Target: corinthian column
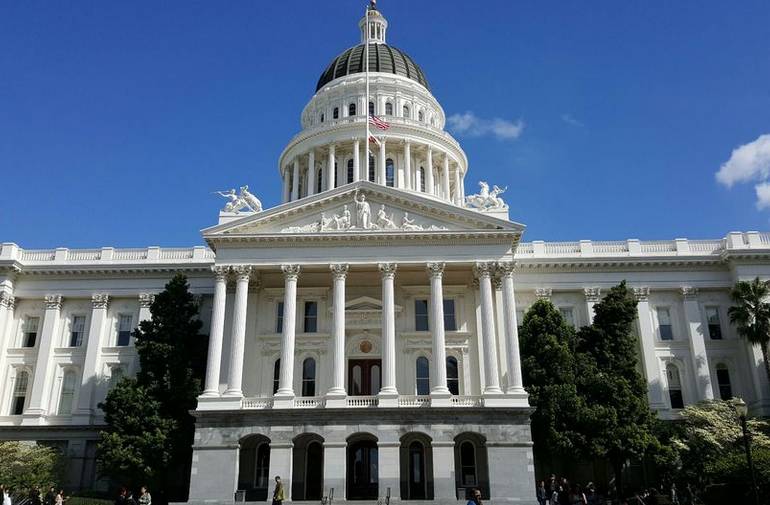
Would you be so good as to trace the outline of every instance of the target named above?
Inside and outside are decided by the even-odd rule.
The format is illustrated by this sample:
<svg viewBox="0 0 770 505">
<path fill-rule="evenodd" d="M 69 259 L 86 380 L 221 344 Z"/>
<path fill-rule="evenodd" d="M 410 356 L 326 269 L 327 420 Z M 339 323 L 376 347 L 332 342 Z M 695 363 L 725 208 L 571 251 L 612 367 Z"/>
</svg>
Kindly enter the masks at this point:
<svg viewBox="0 0 770 505">
<path fill-rule="evenodd" d="M 317 178 L 316 174 L 315 157 L 315 151 L 311 148 L 308 153 L 308 171 L 306 195 L 310 196 L 316 193 L 316 182 Z"/>
<path fill-rule="evenodd" d="M 337 175 L 335 165 L 335 144 L 330 144 L 328 148 L 328 156 L 326 172 L 326 189 L 329 190 L 334 189 Z"/>
<path fill-rule="evenodd" d="M 405 141 L 404 146 L 404 189 L 413 189 L 413 178 L 411 164 L 411 145 L 409 141 Z"/>
<path fill-rule="evenodd" d="M 219 388 L 219 383 L 225 314 L 226 294 L 226 278 L 229 268 L 220 266 L 213 266 L 212 270 L 215 275 L 215 286 L 207 361 L 205 381 L 205 386 L 202 396 L 210 397 L 220 395 Z"/>
<path fill-rule="evenodd" d="M 299 162 L 299 157 L 295 155 L 293 162 L 293 169 L 292 192 L 292 201 L 298 200 L 300 196 L 299 193 L 299 179 L 300 175 Z"/>
<path fill-rule="evenodd" d="M 493 307 L 493 295 L 491 279 L 493 271 L 493 267 L 492 263 L 480 262 L 474 266 L 475 274 L 479 281 L 479 285 L 481 297 L 482 325 L 482 334 L 484 349 L 484 362 L 485 382 L 484 395 L 494 395 L 503 393 L 500 387 L 498 368 Z"/>
<path fill-rule="evenodd" d="M 36 344 L 38 349 L 31 394 L 28 407 L 25 413 L 40 416 L 47 414 L 45 406 L 51 380 L 53 350 L 54 346 L 54 338 L 58 335 L 62 300 L 61 295 L 46 295 L 44 300 L 45 312 L 42 329 L 39 340 Z"/>
<path fill-rule="evenodd" d="M 386 137 L 382 136 L 378 139 L 380 144 L 379 147 L 379 163 L 377 169 L 378 179 L 378 183 L 382 185 L 386 185 L 386 143 L 385 138 Z"/>
<path fill-rule="evenodd" d="M 248 286 L 251 274 L 251 266 L 240 265 L 233 268 L 233 270 L 236 275 L 236 287 L 233 317 L 230 360 L 229 363 L 228 386 L 224 394 L 226 396 L 242 397 L 242 378 L 244 358 L 245 338 L 248 295 Z"/>
<path fill-rule="evenodd" d="M 652 409 L 662 409 L 666 408 L 663 398 L 661 370 L 660 367 L 660 362 L 655 352 L 655 344 L 654 329 L 652 323 L 652 318 L 649 300 L 649 287 L 633 287 L 633 294 L 637 301 L 637 308 L 639 328 L 639 336 L 641 341 L 642 357 L 642 362 L 648 386 L 648 398 Z"/>
<path fill-rule="evenodd" d="M 462 205 L 462 200 L 460 178 L 460 165 L 456 164 L 454 175 L 455 190 L 454 199 L 454 203 L 457 205 Z"/>
<path fill-rule="evenodd" d="M 430 146 L 427 146 L 427 158 L 425 170 L 426 170 L 425 174 L 426 178 L 425 187 L 427 193 L 432 195 L 435 194 L 434 181 L 433 166 L 432 151 Z"/>
<path fill-rule="evenodd" d="M 396 270 L 396 265 L 392 263 L 379 263 L 382 281 L 382 356 L 383 376 L 379 406 L 397 406 L 396 370 L 395 329 L 395 309 L 394 278 Z"/>
<path fill-rule="evenodd" d="M 333 359 L 332 384 L 327 394 L 326 407 L 344 407 L 346 394 L 345 381 L 345 298 L 346 278 L 349 268 L 348 264 L 331 264 L 330 268 L 333 276 L 333 327 L 332 331 L 333 341 Z"/>
<path fill-rule="evenodd" d="M 502 262 L 498 264 L 498 270 L 501 274 L 502 282 L 504 312 L 503 317 L 507 349 L 507 364 L 509 379 L 506 392 L 510 394 L 526 394 L 523 386 L 521 365 L 519 344 L 518 329 L 513 277 L 515 266 L 515 262 Z"/>
<path fill-rule="evenodd" d="M 360 160 L 360 140 L 356 138 L 353 143 L 353 182 L 357 182 L 361 179 Z"/>
<path fill-rule="evenodd" d="M 290 407 L 295 394 L 293 388 L 294 357 L 296 317 L 296 305 L 297 283 L 300 270 L 300 265 L 281 265 L 285 281 L 283 324 L 283 334 L 280 365 L 279 386 L 275 396 L 281 399 L 282 403 L 275 403 L 275 407 Z"/>
<path fill-rule="evenodd" d="M 437 406 L 448 405 L 450 394 L 447 384 L 445 335 L 443 301 L 443 280 L 444 263 L 428 263 L 427 268 L 430 279 L 430 328 L 432 335 L 432 354 L 433 362 L 431 368 L 433 372 L 433 381 L 431 389 L 431 404 Z"/>
<path fill-rule="evenodd" d="M 449 161 L 449 156 L 447 152 L 444 155 L 443 171 L 442 178 L 443 198 L 446 200 L 451 201 L 450 186 Z"/>
<path fill-rule="evenodd" d="M 74 417 L 78 423 L 89 423 L 95 402 L 94 395 L 95 378 L 99 376 L 99 359 L 101 355 L 105 326 L 110 298 L 108 294 L 93 294 L 91 299 L 92 307 L 89 329 L 86 342 L 86 353 L 83 365 L 83 372 L 77 406 L 74 412 Z"/>
</svg>

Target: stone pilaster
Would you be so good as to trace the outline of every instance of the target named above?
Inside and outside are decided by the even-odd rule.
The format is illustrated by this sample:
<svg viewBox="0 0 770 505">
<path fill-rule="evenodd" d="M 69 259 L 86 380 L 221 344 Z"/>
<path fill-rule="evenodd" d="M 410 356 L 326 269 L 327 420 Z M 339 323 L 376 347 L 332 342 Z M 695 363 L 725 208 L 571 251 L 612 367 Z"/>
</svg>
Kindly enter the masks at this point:
<svg viewBox="0 0 770 505">
<path fill-rule="evenodd" d="M 695 372 L 696 388 L 698 396 L 698 400 L 710 400 L 714 399 L 714 392 L 705 345 L 704 328 L 704 324 L 697 297 L 698 293 L 697 287 L 683 286 L 681 290 L 689 340 L 692 364 Z"/>
</svg>

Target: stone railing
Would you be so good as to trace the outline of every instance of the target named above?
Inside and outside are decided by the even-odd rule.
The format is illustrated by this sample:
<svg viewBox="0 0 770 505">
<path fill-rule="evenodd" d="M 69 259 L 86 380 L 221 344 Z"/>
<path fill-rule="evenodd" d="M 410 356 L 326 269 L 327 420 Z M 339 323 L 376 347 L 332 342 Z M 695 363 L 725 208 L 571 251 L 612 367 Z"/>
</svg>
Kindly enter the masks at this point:
<svg viewBox="0 0 770 505">
<path fill-rule="evenodd" d="M 402 408 L 430 407 L 430 397 L 426 395 L 399 395 L 397 405 Z M 346 407 L 351 408 L 377 408 L 380 402 L 375 394 L 370 396 L 346 396 Z M 246 397 L 241 400 L 241 409 L 274 409 L 273 397 Z M 326 407 L 325 397 L 295 397 L 290 407 L 298 409 L 310 409 Z M 450 407 L 484 407 L 484 402 L 482 396 L 451 396 Z"/>
<path fill-rule="evenodd" d="M 479 396 L 451 396 L 451 405 L 454 407 L 479 407 L 484 406 L 483 397 Z"/>
<path fill-rule="evenodd" d="M 272 408 L 273 404 L 273 398 L 262 398 L 256 397 L 254 398 L 243 398 L 241 401 L 241 409 L 268 409 Z"/>
<path fill-rule="evenodd" d="M 426 395 L 406 395 L 398 397 L 398 407 L 419 407 L 426 406 L 430 405 L 430 397 Z"/>
<path fill-rule="evenodd" d="M 298 397 L 294 399 L 294 408 L 319 408 L 325 406 L 325 399 L 322 397 Z"/>
<path fill-rule="evenodd" d="M 62 248 L 39 250 L 23 249 L 12 243 L 2 243 L 0 247 L 0 261 L 16 261 L 23 265 L 38 266 L 46 265 L 59 266 L 76 265 L 80 266 L 91 265 L 114 265 L 118 263 L 213 263 L 214 252 L 205 246 L 197 246 L 189 248 L 163 248 L 157 247 L 135 248 L 119 248 L 105 247 L 97 249 L 74 249 Z"/>
<path fill-rule="evenodd" d="M 375 396 L 347 396 L 346 403 L 347 407 L 354 408 L 361 408 L 376 407 L 378 404 L 378 398 Z"/>
<path fill-rule="evenodd" d="M 518 259 L 558 258 L 623 257 L 703 256 L 718 256 L 731 251 L 740 251 L 758 249 L 770 249 L 770 233 L 750 232 L 731 232 L 724 239 L 706 240 L 692 240 L 686 239 L 643 241 L 632 239 L 624 241 L 596 241 L 584 240 L 573 242 L 546 242 L 542 241 L 524 242 L 519 244 L 516 253 Z"/>
</svg>

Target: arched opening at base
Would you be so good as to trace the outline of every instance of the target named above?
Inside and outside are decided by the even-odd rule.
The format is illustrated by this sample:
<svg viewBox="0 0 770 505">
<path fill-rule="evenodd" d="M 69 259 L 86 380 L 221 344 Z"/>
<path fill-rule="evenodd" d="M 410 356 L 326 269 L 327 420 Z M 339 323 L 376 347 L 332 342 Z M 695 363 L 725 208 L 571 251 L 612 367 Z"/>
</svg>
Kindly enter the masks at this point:
<svg viewBox="0 0 770 505">
<path fill-rule="evenodd" d="M 434 500 L 433 466 L 431 440 L 427 435 L 420 433 L 410 433 L 401 437 L 400 456 L 400 487 L 402 499 L 415 500 Z"/>
<path fill-rule="evenodd" d="M 486 440 L 484 436 L 477 433 L 466 432 L 455 437 L 455 447 L 454 452 L 455 460 L 457 499 L 469 499 L 474 489 L 480 489 L 483 499 L 489 499 L 489 479 Z"/>
<path fill-rule="evenodd" d="M 270 452 L 270 441 L 267 437 L 260 435 L 250 435 L 240 440 L 238 490 L 245 490 L 245 501 L 266 501 L 268 495 Z"/>
<path fill-rule="evenodd" d="M 309 433 L 300 435 L 293 440 L 292 501 L 320 501 L 323 493 L 323 438 L 316 434 Z"/>
<path fill-rule="evenodd" d="M 357 434 L 348 438 L 347 453 L 347 500 L 373 500 L 379 497 L 379 483 L 378 479 L 379 469 L 377 439 L 371 434 Z"/>
</svg>

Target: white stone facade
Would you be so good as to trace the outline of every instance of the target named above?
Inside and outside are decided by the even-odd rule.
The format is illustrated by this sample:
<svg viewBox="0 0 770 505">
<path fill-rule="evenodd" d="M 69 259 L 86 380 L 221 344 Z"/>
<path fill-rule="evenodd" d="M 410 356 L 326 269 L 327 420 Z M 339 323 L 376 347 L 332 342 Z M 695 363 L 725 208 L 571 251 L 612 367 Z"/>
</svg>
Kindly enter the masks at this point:
<svg viewBox="0 0 770 505">
<path fill-rule="evenodd" d="M 638 298 L 641 369 L 648 381 L 650 405 L 664 418 L 674 419 L 683 405 L 714 397 L 742 395 L 756 414 L 770 415 L 770 391 L 758 351 L 740 340 L 728 322 L 729 288 L 738 280 L 770 277 L 770 233 L 734 232 L 716 240 L 520 242 L 525 226 L 511 221 L 497 189 L 468 200 L 463 184 L 469 163 L 458 143 L 444 129 L 444 112 L 425 86 L 405 76 L 374 72 L 370 84 L 376 112 L 392 125 L 385 131 L 372 130 L 386 149 L 373 148 L 374 179 L 363 162 L 366 115 L 333 114 L 353 103 L 365 109 L 363 73 L 354 73 L 331 81 L 316 94 L 302 113 L 302 130 L 283 151 L 278 166 L 284 181 L 283 204 L 260 212 L 220 214 L 220 223 L 202 231 L 208 247 L 181 248 L 25 250 L 10 242 L 0 247 L 0 438 L 46 441 L 64 447 L 70 457 L 68 488 L 93 485 L 95 440 L 104 420 L 97 406 L 117 378 L 136 373 L 138 361 L 129 332 L 148 316 L 151 299 L 177 271 L 187 274 L 193 292 L 201 297 L 201 318 L 210 340 L 204 391 L 199 399 L 190 501 L 229 502 L 241 491 L 248 502 L 268 499 L 274 474 L 282 475 L 291 501 L 316 500 L 334 490 L 335 500 L 372 499 L 457 501 L 468 488 L 479 487 L 492 502 L 534 503 L 534 468 L 527 396 L 522 386 L 517 327 L 528 307 L 539 298 L 549 298 L 575 326 L 591 324 L 593 306 L 607 289 L 625 279 Z M 385 44 L 386 21 L 378 14 L 377 43 Z M 338 169 L 332 181 L 325 169 L 336 162 Z M 381 113 L 392 102 L 393 117 Z"/>
</svg>

